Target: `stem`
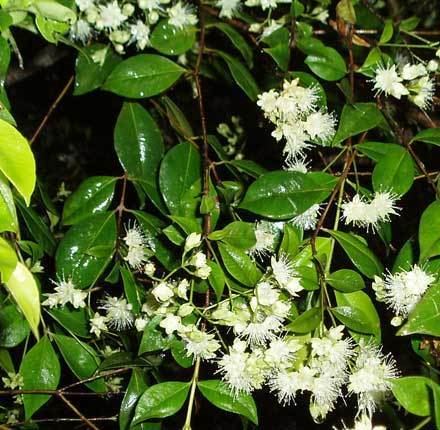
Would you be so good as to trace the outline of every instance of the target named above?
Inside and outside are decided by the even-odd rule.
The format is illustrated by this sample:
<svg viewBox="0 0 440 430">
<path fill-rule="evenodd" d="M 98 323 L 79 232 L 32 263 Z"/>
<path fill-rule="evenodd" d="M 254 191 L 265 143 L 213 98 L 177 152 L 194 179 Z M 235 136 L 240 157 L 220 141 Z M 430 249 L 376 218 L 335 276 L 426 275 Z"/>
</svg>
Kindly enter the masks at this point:
<svg viewBox="0 0 440 430">
<path fill-rule="evenodd" d="M 197 356 L 196 360 L 193 375 L 191 382 L 191 386 L 189 399 L 186 417 L 184 425 L 182 430 L 191 430 L 191 421 L 193 408 L 195 397 L 195 393 L 199 374 L 201 358 Z"/>
<path fill-rule="evenodd" d="M 412 430 L 419 430 L 421 429 L 427 424 L 431 421 L 431 417 L 427 417 L 414 427 L 413 428 Z"/>
</svg>

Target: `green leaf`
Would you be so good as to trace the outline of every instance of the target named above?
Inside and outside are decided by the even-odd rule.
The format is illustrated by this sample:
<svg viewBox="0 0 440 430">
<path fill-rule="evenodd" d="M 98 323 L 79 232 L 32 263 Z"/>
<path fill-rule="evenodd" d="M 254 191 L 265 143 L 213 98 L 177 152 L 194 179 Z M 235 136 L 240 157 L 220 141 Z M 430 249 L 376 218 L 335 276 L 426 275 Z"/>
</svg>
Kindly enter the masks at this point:
<svg viewBox="0 0 440 430">
<path fill-rule="evenodd" d="M 52 19 L 47 18 L 41 15 L 37 15 L 35 21 L 36 26 L 42 37 L 52 44 L 57 44 L 63 34 L 67 33 L 69 26 L 67 23 L 60 22 Z"/>
<path fill-rule="evenodd" d="M 144 421 L 154 418 L 164 418 L 173 415 L 181 409 L 188 395 L 190 384 L 181 382 L 163 382 L 150 387 L 145 391 L 138 401 L 133 420 L 132 425 L 138 424 Z"/>
<path fill-rule="evenodd" d="M 237 84 L 246 94 L 250 100 L 255 101 L 260 93 L 258 86 L 249 70 L 243 65 L 235 58 L 221 51 L 215 51 L 226 63 L 232 76 Z"/>
<path fill-rule="evenodd" d="M 400 250 L 393 264 L 392 273 L 395 273 L 401 271 L 410 270 L 414 262 L 414 253 L 412 245 L 411 240 L 407 240 Z"/>
<path fill-rule="evenodd" d="M 161 20 L 155 27 L 150 37 L 151 46 L 161 53 L 168 55 L 180 55 L 191 49 L 195 42 L 196 28 L 191 26 L 186 26 L 182 28 L 178 28 L 175 26 L 168 23 L 168 20 Z"/>
<path fill-rule="evenodd" d="M 162 196 L 170 212 L 174 215 L 178 215 L 185 216 L 184 196 L 195 182 L 200 180 L 201 176 L 201 158 L 197 149 L 191 144 L 187 142 L 182 142 L 169 150 L 165 156 L 160 167 L 159 176 L 159 185 Z M 198 184 L 190 193 L 197 197 L 201 192 L 201 183 L 199 181 Z"/>
<path fill-rule="evenodd" d="M 418 133 L 413 137 L 412 141 L 419 141 L 427 143 L 432 145 L 439 146 L 440 146 L 440 128 L 431 128 L 423 130 L 422 131 Z"/>
<path fill-rule="evenodd" d="M 56 242 L 54 238 L 52 233 L 49 228 L 37 212 L 31 207 L 27 207 L 24 202 L 21 198 L 17 197 L 15 200 L 18 209 L 25 223 L 28 230 L 31 235 L 35 240 L 43 249 L 46 253 L 52 256 L 54 252 L 56 246 Z"/>
<path fill-rule="evenodd" d="M 386 155 L 395 150 L 398 150 L 402 148 L 399 144 L 388 143 L 369 141 L 367 141 L 356 145 L 356 149 L 374 161 L 378 162 L 383 159 Z"/>
<path fill-rule="evenodd" d="M 31 329 L 36 338 L 39 339 L 38 327 L 40 320 L 40 293 L 34 277 L 27 267 L 19 261 L 16 265 L 14 270 L 7 281 L 6 286 L 28 322 Z"/>
<path fill-rule="evenodd" d="M 225 411 L 241 415 L 247 418 L 256 425 L 258 425 L 258 419 L 257 408 L 254 400 L 250 394 L 243 393 L 233 394 L 229 386 L 222 381 L 218 380 L 207 380 L 203 381 L 199 381 L 197 385 L 203 396 L 210 402 L 217 407 Z"/>
<path fill-rule="evenodd" d="M 83 288 L 90 286 L 95 282 L 102 273 L 110 261 L 113 254 L 116 241 L 116 221 L 113 213 L 103 213 L 94 215 L 79 223 L 70 228 L 60 243 L 56 253 L 56 265 L 57 273 L 59 278 L 71 278 L 76 287 Z M 99 256 L 93 254 L 93 248 L 100 247 Z"/>
<path fill-rule="evenodd" d="M 94 214 L 105 212 L 112 201 L 114 194 L 116 178 L 108 176 L 96 176 L 87 178 L 78 188 L 74 193 L 72 193 L 66 201 L 63 210 L 63 224 L 68 225 L 75 224 Z"/>
<path fill-rule="evenodd" d="M 356 23 L 356 15 L 355 10 L 353 6 L 352 0 L 340 0 L 336 6 L 336 11 L 337 17 L 347 22 L 347 23 L 354 24 Z"/>
<path fill-rule="evenodd" d="M 327 283 L 337 290 L 346 293 L 357 291 L 365 288 L 365 284 L 361 276 L 356 272 L 352 270 L 346 269 L 341 269 L 329 275 L 326 279 Z"/>
<path fill-rule="evenodd" d="M 0 232 L 8 231 L 18 233 L 18 224 L 17 215 L 12 192 L 6 178 L 0 172 Z"/>
<path fill-rule="evenodd" d="M 422 262 L 432 257 L 440 255 L 440 201 L 435 201 L 428 206 L 424 211 L 420 219 L 419 232 L 420 260 Z"/>
<path fill-rule="evenodd" d="M 182 67 L 162 56 L 151 54 L 141 54 L 129 58 L 119 63 L 111 73 L 105 82 L 102 88 L 124 97 L 133 98 L 141 98 L 150 97 L 160 93 L 174 84 L 185 71 Z"/>
<path fill-rule="evenodd" d="M 279 252 L 290 257 L 290 259 L 294 258 L 298 253 L 301 242 L 299 232 L 296 228 L 291 225 L 286 223 L 283 228 L 283 237 L 280 245 Z"/>
<path fill-rule="evenodd" d="M 36 0 L 31 3 L 29 10 L 36 14 L 42 15 L 46 18 L 57 21 L 62 22 L 66 22 L 72 25 L 76 20 L 76 14 L 71 8 L 67 7 L 59 2 L 54 0 Z"/>
<path fill-rule="evenodd" d="M 89 320 L 86 309 L 82 308 L 74 309 L 67 306 L 58 307 L 48 310 L 47 309 L 47 313 L 64 328 L 68 331 L 72 333 L 77 336 L 85 338 L 90 338 L 90 331 Z"/>
<path fill-rule="evenodd" d="M 335 290 L 335 295 L 338 307 L 332 309 L 332 311 L 342 323 L 352 330 L 362 333 L 373 334 L 380 341 L 381 331 L 379 316 L 369 296 L 364 291 L 359 291 L 348 293 L 342 293 Z"/>
<path fill-rule="evenodd" d="M 373 171 L 372 180 L 374 191 L 389 191 L 399 195 L 404 195 L 412 186 L 414 179 L 415 170 L 411 155 L 402 147 L 398 147 L 388 152 L 376 165 Z"/>
<path fill-rule="evenodd" d="M 393 26 L 393 20 L 391 19 L 386 19 L 385 22 L 384 28 L 381 35 L 379 42 L 379 44 L 384 44 L 390 41 L 393 36 L 394 31 Z"/>
<path fill-rule="evenodd" d="M 53 390 L 57 389 L 60 378 L 60 364 L 57 356 L 47 336 L 45 336 L 27 352 L 21 363 L 19 372 L 24 379 L 23 390 Z M 26 420 L 29 420 L 35 412 L 43 406 L 49 399 L 51 395 L 45 394 L 23 394 L 23 400 Z"/>
<path fill-rule="evenodd" d="M 93 376 L 98 368 L 100 363 L 100 360 L 97 354 L 92 347 L 72 337 L 57 334 L 53 335 L 57 345 L 64 359 L 71 370 L 79 380 L 87 379 Z M 95 392 L 104 392 L 108 391 L 102 378 L 85 383 L 86 386 Z"/>
<path fill-rule="evenodd" d="M 168 345 L 168 339 L 164 338 L 162 333 L 162 329 L 158 328 L 158 324 L 162 318 L 160 316 L 156 316 L 150 321 L 148 323 L 144 330 L 144 332 L 140 344 L 138 353 L 139 355 L 150 352 L 157 351 L 165 349 Z"/>
<path fill-rule="evenodd" d="M 339 231 L 326 230 L 339 244 L 347 254 L 350 259 L 362 274 L 371 279 L 376 275 L 380 276 L 383 272 L 383 267 L 380 261 L 364 242 L 363 242 L 356 236 L 352 234 Z"/>
<path fill-rule="evenodd" d="M 121 404 L 119 415 L 119 430 L 130 430 L 130 423 L 133 417 L 135 408 L 137 403 L 139 399 L 143 393 L 148 387 L 145 372 L 142 368 L 134 368 L 125 394 Z"/>
<path fill-rule="evenodd" d="M 15 305 L 10 304 L 0 308 L 0 347 L 7 348 L 11 348 L 20 344 L 28 335 L 30 330 L 29 325 L 22 315 L 17 309 Z"/>
<path fill-rule="evenodd" d="M 34 157 L 27 141 L 15 128 L 5 121 L 0 118 L 0 170 L 14 186 L 23 197 L 27 205 L 29 205 L 31 196 L 34 190 L 36 182 L 36 170 Z"/>
<path fill-rule="evenodd" d="M 255 286 L 261 277 L 262 274 L 255 264 L 247 254 L 241 250 L 226 243 L 219 243 L 218 245 L 222 259 L 227 271 L 237 280 L 243 284 L 249 287 Z"/>
<path fill-rule="evenodd" d="M 228 164 L 238 168 L 236 169 L 252 177 L 256 178 L 267 172 L 267 169 L 266 169 L 255 162 L 251 160 L 230 160 Z"/>
<path fill-rule="evenodd" d="M 185 116 L 179 107 L 167 96 L 161 97 L 161 101 L 165 107 L 167 113 L 167 117 L 170 122 L 170 124 L 182 137 L 187 138 L 194 136 L 194 133 L 190 124 Z"/>
<path fill-rule="evenodd" d="M 339 80 L 344 77 L 347 72 L 345 61 L 338 51 L 332 48 L 323 45 L 321 46 L 317 46 L 308 52 L 306 52 L 308 55 L 304 61 L 315 74 L 322 79 L 329 81 L 334 81 Z"/>
<path fill-rule="evenodd" d="M 414 415 L 423 416 L 429 416 L 431 411 L 430 404 L 431 393 L 429 388 L 432 382 L 428 378 L 420 376 L 409 376 L 407 377 L 403 377 L 393 380 L 392 385 L 392 390 L 393 394 L 401 406 Z"/>
<path fill-rule="evenodd" d="M 174 339 L 170 345 L 171 353 L 173 357 L 176 362 L 180 366 L 184 368 L 188 368 L 192 367 L 193 363 L 193 355 L 188 356 L 185 346 L 184 342 L 182 340 Z"/>
<path fill-rule="evenodd" d="M 130 179 L 139 183 L 152 201 L 162 211 L 164 208 L 158 189 L 157 178 L 158 169 L 164 153 L 164 146 L 161 133 L 156 123 L 149 113 L 140 104 L 125 102 L 117 121 L 114 134 L 114 146 L 120 162 Z"/>
<path fill-rule="evenodd" d="M 262 42 L 269 46 L 269 48 L 264 48 L 264 51 L 270 55 L 282 71 L 287 71 L 289 66 L 290 58 L 290 33 L 285 27 L 281 27 L 273 32 L 268 36 L 262 39 Z"/>
<path fill-rule="evenodd" d="M 313 205 L 321 202 L 329 195 L 336 184 L 337 180 L 330 175 L 318 172 L 318 174 L 283 171 L 273 171 L 260 176 L 256 181 L 252 183 L 248 189 L 244 198 L 239 207 L 260 215 L 270 218 L 280 220 L 285 219 L 289 219 L 304 212 Z"/>
<path fill-rule="evenodd" d="M 74 95 L 82 95 L 100 87 L 102 85 L 116 65 L 120 63 L 121 59 L 110 46 L 102 44 L 96 43 L 89 46 L 82 47 L 76 61 L 75 74 Z"/>
<path fill-rule="evenodd" d="M 8 350 L 1 348 L 0 349 L 0 368 L 4 369 L 7 372 L 15 372 L 14 364 L 13 364 L 11 356 Z"/>
<path fill-rule="evenodd" d="M 236 30 L 231 26 L 227 24 L 222 22 L 218 22 L 211 25 L 224 33 L 229 39 L 235 47 L 240 53 L 245 61 L 248 67 L 251 68 L 253 61 L 253 54 L 252 50 L 248 44 L 243 36 Z"/>
<path fill-rule="evenodd" d="M 333 147 L 339 144 L 348 138 L 359 134 L 363 132 L 374 128 L 384 122 L 384 118 L 382 114 L 374 103 L 357 103 L 353 105 L 346 104 L 342 111 L 338 129 L 332 143 Z"/>
<path fill-rule="evenodd" d="M 9 280 L 16 267 L 18 260 L 16 254 L 12 248 L 7 241 L 0 237 L 0 268 L 1 280 L 4 284 Z"/>
<path fill-rule="evenodd" d="M 407 321 L 397 334 L 400 335 L 406 335 L 418 333 L 436 336 L 440 336 L 440 310 L 438 306 L 440 299 L 440 284 L 433 284 L 427 291 L 409 315 Z"/>
<path fill-rule="evenodd" d="M 220 301 L 222 297 L 225 284 L 225 277 L 223 271 L 219 265 L 211 260 L 212 261 L 208 261 L 208 264 L 211 269 L 211 272 L 208 278 L 208 282 L 214 291 L 216 295 L 217 301 Z"/>
<path fill-rule="evenodd" d="M 312 331 L 320 324 L 322 316 L 321 312 L 321 308 L 314 307 L 306 311 L 300 315 L 291 323 L 286 326 L 286 329 L 290 331 L 295 333 L 304 334 L 308 333 Z"/>
<path fill-rule="evenodd" d="M 256 241 L 255 233 L 253 224 L 240 221 L 235 221 L 225 226 L 222 230 L 213 231 L 209 236 L 209 240 L 220 240 L 242 250 L 247 250 L 251 248 L 255 245 Z"/>
<path fill-rule="evenodd" d="M 139 293 L 136 281 L 132 272 L 127 268 L 121 266 L 120 270 L 122 277 L 124 288 L 125 295 L 127 299 L 128 303 L 132 305 L 132 309 L 135 314 L 139 314 L 141 307 L 141 300 L 139 296 Z"/>
</svg>

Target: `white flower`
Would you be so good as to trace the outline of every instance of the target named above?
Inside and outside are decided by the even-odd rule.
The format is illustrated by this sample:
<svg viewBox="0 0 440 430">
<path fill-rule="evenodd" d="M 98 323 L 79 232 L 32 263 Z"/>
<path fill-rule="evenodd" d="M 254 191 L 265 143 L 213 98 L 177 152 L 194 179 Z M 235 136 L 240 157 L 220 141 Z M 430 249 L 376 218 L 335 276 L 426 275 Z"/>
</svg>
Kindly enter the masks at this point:
<svg viewBox="0 0 440 430">
<path fill-rule="evenodd" d="M 439 65 L 438 61 L 434 60 L 430 60 L 427 65 L 427 70 L 430 72 L 436 72 L 438 69 Z"/>
<path fill-rule="evenodd" d="M 210 266 L 206 265 L 199 268 L 194 272 L 195 276 L 199 277 L 202 279 L 207 279 L 210 275 L 212 270 Z"/>
<path fill-rule="evenodd" d="M 274 20 L 270 20 L 269 22 L 264 28 L 261 36 L 263 39 L 269 36 L 277 30 L 281 28 L 282 28 L 283 25 L 278 23 Z"/>
<path fill-rule="evenodd" d="M 136 42 L 136 45 L 139 50 L 143 50 L 147 46 L 148 46 L 150 42 L 149 38 L 150 34 L 150 27 L 148 26 L 140 20 L 137 20 L 136 24 L 132 24 L 130 27 L 130 31 L 132 38 L 132 40 Z"/>
<path fill-rule="evenodd" d="M 83 43 L 86 43 L 90 37 L 91 33 L 91 27 L 89 23 L 85 20 L 79 18 L 71 28 L 71 37 L 76 40 L 78 40 Z"/>
<path fill-rule="evenodd" d="M 358 414 L 367 413 L 370 417 L 374 413 L 377 403 L 382 401 L 391 388 L 392 380 L 396 378 L 399 373 L 396 367 L 395 360 L 389 355 L 385 356 L 377 346 L 370 344 L 361 344 L 359 350 L 354 369 L 349 377 L 349 381 L 348 388 L 350 392 L 357 395 L 358 401 Z"/>
<path fill-rule="evenodd" d="M 134 324 L 137 331 L 139 332 L 143 332 L 148 322 L 148 320 L 140 317 L 136 319 Z"/>
<path fill-rule="evenodd" d="M 412 80 L 419 77 L 423 76 L 427 74 L 427 71 L 424 65 L 420 63 L 415 65 L 412 65 L 408 63 L 403 66 L 401 74 L 403 80 Z"/>
<path fill-rule="evenodd" d="M 302 348 L 301 343 L 295 340 L 285 340 L 277 338 L 271 341 L 268 348 L 264 353 L 264 358 L 272 367 L 283 368 L 289 365 L 289 363 L 294 357 L 295 352 Z"/>
<path fill-rule="evenodd" d="M 123 240 L 127 247 L 146 247 L 149 243 L 140 227 L 136 222 L 131 226 L 126 227 L 126 234 Z"/>
<path fill-rule="evenodd" d="M 305 157 L 301 157 L 303 158 L 290 159 L 286 160 L 286 162 L 283 168 L 284 170 L 303 173 L 307 173 L 308 171 L 308 164 Z"/>
<path fill-rule="evenodd" d="M 385 95 L 391 95 L 396 98 L 400 99 L 402 95 L 408 95 L 409 93 L 408 89 L 401 83 L 402 79 L 397 73 L 395 65 L 387 65 L 389 66 L 380 65 L 375 72 L 375 76 L 373 80 L 374 84 L 374 88 L 377 93 L 385 93 Z"/>
<path fill-rule="evenodd" d="M 167 335 L 170 335 L 176 331 L 178 331 L 182 328 L 181 319 L 180 317 L 172 314 L 168 314 L 165 318 L 160 321 L 160 327 L 164 328 Z"/>
<path fill-rule="evenodd" d="M 201 234 L 197 233 L 191 233 L 186 239 L 184 248 L 185 252 L 187 252 L 191 250 L 200 246 L 201 244 Z"/>
<path fill-rule="evenodd" d="M 201 268 L 205 266 L 206 266 L 207 259 L 205 254 L 203 252 L 199 251 L 191 258 L 190 263 L 192 265 L 196 267 L 197 268 Z"/>
<path fill-rule="evenodd" d="M 208 360 L 213 358 L 217 355 L 215 353 L 220 347 L 220 345 L 213 334 L 209 334 L 196 328 L 192 326 L 191 331 L 186 332 L 182 337 L 185 342 L 185 348 L 187 352 L 187 356 L 200 357 L 201 359 Z"/>
<path fill-rule="evenodd" d="M 260 0 L 261 8 L 264 10 L 270 8 L 276 8 L 277 6 L 277 0 Z"/>
<path fill-rule="evenodd" d="M 131 268 L 135 269 L 140 270 L 144 264 L 147 260 L 146 250 L 144 248 L 137 246 L 132 246 L 128 248 L 128 250 L 127 254 L 124 258 L 125 261 L 127 261 Z"/>
<path fill-rule="evenodd" d="M 247 338 L 249 344 L 254 345 L 262 345 L 271 340 L 275 339 L 277 334 L 282 328 L 282 324 L 279 318 L 273 315 L 269 315 L 255 321 L 249 322 L 240 333 L 239 336 Z"/>
<path fill-rule="evenodd" d="M 177 296 L 185 300 L 188 300 L 187 293 L 189 285 L 189 283 L 187 279 L 184 279 L 180 281 L 176 289 Z"/>
<path fill-rule="evenodd" d="M 99 339 L 102 331 L 108 331 L 107 324 L 106 324 L 108 320 L 106 316 L 99 314 L 99 312 L 95 312 L 93 318 L 90 318 L 90 333 L 94 334 Z"/>
<path fill-rule="evenodd" d="M 410 86 L 411 94 L 409 98 L 411 101 L 423 110 L 425 110 L 429 108 L 432 102 L 433 97 L 435 92 L 435 82 L 427 76 L 424 76 Z"/>
<path fill-rule="evenodd" d="M 191 6 L 184 4 L 179 0 L 176 4 L 168 9 L 169 24 L 176 27 L 176 28 L 181 29 L 187 26 L 194 25 L 198 22 L 197 17 L 193 12 Z"/>
<path fill-rule="evenodd" d="M 320 111 L 318 111 L 310 114 L 307 118 L 304 124 L 304 128 L 309 135 L 311 139 L 317 140 L 324 143 L 329 141 L 333 137 L 335 133 L 335 125 L 336 121 L 333 114 Z"/>
<path fill-rule="evenodd" d="M 285 255 L 281 255 L 278 260 L 274 257 L 271 258 L 271 264 L 273 275 L 280 286 L 282 288 L 286 289 L 292 296 L 296 296 L 298 292 L 303 289 L 300 283 L 300 281 L 291 263 Z"/>
<path fill-rule="evenodd" d="M 122 298 L 108 296 L 102 300 L 102 305 L 98 308 L 106 311 L 106 315 L 108 322 L 108 326 L 114 328 L 118 331 L 124 330 L 129 328 L 132 326 L 133 322 L 132 305 L 128 303 L 126 299 Z"/>
<path fill-rule="evenodd" d="M 186 303 L 179 307 L 178 314 L 180 317 L 185 317 L 189 315 L 194 311 L 194 307 L 190 303 Z"/>
<path fill-rule="evenodd" d="M 257 105 L 262 109 L 266 116 L 270 118 L 271 113 L 273 113 L 277 108 L 277 102 L 279 95 L 279 93 L 272 89 L 270 91 L 262 93 L 263 94 L 258 95 Z"/>
<path fill-rule="evenodd" d="M 7 372 L 8 377 L 2 377 L 2 381 L 5 388 L 10 388 L 11 390 L 20 389 L 23 387 L 24 383 L 23 378 L 19 373 L 11 372 Z"/>
<path fill-rule="evenodd" d="M 393 274 L 387 274 L 383 282 L 384 294 L 384 301 L 394 312 L 398 316 L 406 318 L 422 297 L 431 284 L 435 281 L 435 277 L 427 273 L 415 264 L 409 271 L 404 271 Z"/>
<path fill-rule="evenodd" d="M 119 27 L 127 18 L 122 12 L 116 0 L 112 2 L 104 5 L 99 5 L 99 9 L 100 13 L 96 23 L 97 29 L 115 29 Z"/>
<path fill-rule="evenodd" d="M 165 282 L 160 282 L 155 286 L 151 292 L 155 298 L 158 302 L 166 302 L 171 299 L 174 295 L 173 289 Z"/>
<path fill-rule="evenodd" d="M 292 224 L 301 229 L 306 230 L 314 229 L 317 223 L 321 208 L 319 204 L 314 204 L 308 209 L 304 212 L 294 217 L 291 221 Z"/>
<path fill-rule="evenodd" d="M 78 7 L 80 11 L 84 11 L 88 9 L 94 5 L 94 0 L 75 0 L 75 2 Z"/>
<path fill-rule="evenodd" d="M 156 270 L 156 268 L 155 264 L 151 262 L 147 262 L 144 266 L 143 270 L 145 274 L 149 276 L 153 276 Z"/>
<path fill-rule="evenodd" d="M 395 205 L 395 202 L 397 197 L 389 192 L 376 192 L 373 199 L 370 204 L 379 220 L 379 221 L 384 222 L 389 221 L 391 215 L 398 215 L 397 208 Z"/>
<path fill-rule="evenodd" d="M 272 286 L 269 282 L 260 282 L 256 287 L 255 291 L 258 303 L 264 306 L 270 306 L 274 304 L 278 300 L 279 296 L 279 291 Z"/>
<path fill-rule="evenodd" d="M 42 304 L 48 306 L 52 308 L 59 305 L 63 306 L 69 303 L 76 309 L 80 308 L 84 308 L 86 305 L 85 300 L 88 294 L 87 292 L 75 288 L 75 286 L 71 279 L 66 280 L 62 278 L 59 282 L 51 281 L 56 285 L 55 290 L 57 292 L 50 294 L 46 294 L 47 298 Z"/>
<path fill-rule="evenodd" d="M 239 8 L 241 0 L 218 0 L 216 6 L 220 8 L 220 10 L 219 17 L 232 18 L 237 9 Z"/>
<path fill-rule="evenodd" d="M 161 0 L 138 0 L 138 5 L 140 9 L 151 11 L 159 9 L 161 9 Z"/>
<path fill-rule="evenodd" d="M 255 224 L 254 230 L 256 241 L 255 245 L 249 251 L 252 256 L 257 255 L 261 257 L 273 252 L 274 250 L 276 238 L 276 228 L 274 224 L 266 221 L 260 221 Z"/>
</svg>

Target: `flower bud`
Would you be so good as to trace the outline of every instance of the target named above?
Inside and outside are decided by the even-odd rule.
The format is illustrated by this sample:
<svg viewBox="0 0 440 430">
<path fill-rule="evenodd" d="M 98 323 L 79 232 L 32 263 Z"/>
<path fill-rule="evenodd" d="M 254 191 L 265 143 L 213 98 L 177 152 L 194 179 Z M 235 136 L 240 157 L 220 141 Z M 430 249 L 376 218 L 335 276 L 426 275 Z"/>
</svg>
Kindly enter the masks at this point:
<svg viewBox="0 0 440 430">
<path fill-rule="evenodd" d="M 196 233 L 192 233 L 186 238 L 185 245 L 184 249 L 186 253 L 187 252 L 201 245 L 201 234 Z"/>
</svg>

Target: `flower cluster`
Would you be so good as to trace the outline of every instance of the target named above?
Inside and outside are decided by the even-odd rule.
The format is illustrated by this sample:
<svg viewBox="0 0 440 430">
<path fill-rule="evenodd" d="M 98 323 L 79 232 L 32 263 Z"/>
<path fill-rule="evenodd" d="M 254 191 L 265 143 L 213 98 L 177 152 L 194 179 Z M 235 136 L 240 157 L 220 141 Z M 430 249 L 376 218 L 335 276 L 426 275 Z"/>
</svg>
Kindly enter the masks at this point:
<svg viewBox="0 0 440 430">
<path fill-rule="evenodd" d="M 265 117 L 271 121 L 276 127 L 271 135 L 278 141 L 285 139 L 284 154 L 287 160 L 291 162 L 303 158 L 306 149 L 311 146 L 311 142 L 323 144 L 331 139 L 335 132 L 335 118 L 333 114 L 326 112 L 319 107 L 319 95 L 316 86 L 305 87 L 301 86 L 298 78 L 291 81 L 284 82 L 282 91 L 271 90 L 259 95 L 257 104 L 263 110 Z"/>
<path fill-rule="evenodd" d="M 352 224 L 354 226 L 367 228 L 367 230 L 371 227 L 374 232 L 377 229 L 380 223 L 389 221 L 391 215 L 398 215 L 398 209 L 395 204 L 396 196 L 389 192 L 376 192 L 371 200 L 367 201 L 365 197 L 356 194 L 351 201 L 348 201 L 342 204 L 342 208 L 343 212 L 342 217 L 346 225 Z"/>
<path fill-rule="evenodd" d="M 111 42 L 118 53 L 124 53 L 126 46 L 135 45 L 140 52 L 150 45 L 150 39 L 151 27 L 157 23 L 161 18 L 166 19 L 169 24 L 177 29 L 181 29 L 197 24 L 197 17 L 192 7 L 180 1 L 174 2 L 170 0 L 139 0 L 135 3 L 127 1 L 75 0 L 78 10 L 78 19 L 71 29 L 71 36 L 74 40 L 85 43 L 92 38 L 104 36 Z"/>
<path fill-rule="evenodd" d="M 431 274 L 427 273 L 417 265 L 414 265 L 411 270 L 398 272 L 393 274 L 389 273 L 385 275 L 383 279 L 376 276 L 372 286 L 375 291 L 377 300 L 385 302 L 394 313 L 395 317 L 391 321 L 392 325 L 399 326 L 420 300 L 431 284 L 435 281 L 435 277 Z"/>
<path fill-rule="evenodd" d="M 401 99 L 402 96 L 407 96 L 410 101 L 425 111 L 430 107 L 435 90 L 435 81 L 431 78 L 429 74 L 438 70 L 438 64 L 435 60 L 431 60 L 426 67 L 423 63 L 413 64 L 407 63 L 397 66 L 391 63 L 386 65 L 381 64 L 375 71 L 375 76 L 373 80 L 374 88 L 378 94 L 383 93 L 388 96 L 392 96 L 397 99 Z"/>
<path fill-rule="evenodd" d="M 46 294 L 47 299 L 41 304 L 53 308 L 59 306 L 64 306 L 70 304 L 76 309 L 80 308 L 84 308 L 86 305 L 85 300 L 88 294 L 87 292 L 77 289 L 71 279 L 66 280 L 62 279 L 57 282 L 55 281 L 51 281 L 56 285 L 55 289 L 55 293 Z"/>
<path fill-rule="evenodd" d="M 148 262 L 149 257 L 154 254 L 154 247 L 151 241 L 147 239 L 144 233 L 137 224 L 134 224 L 126 229 L 126 236 L 122 239 L 127 247 L 127 252 L 124 258 L 132 269 L 141 270 L 148 272 L 154 271 L 154 266 L 151 267 L 152 263 Z"/>
</svg>

